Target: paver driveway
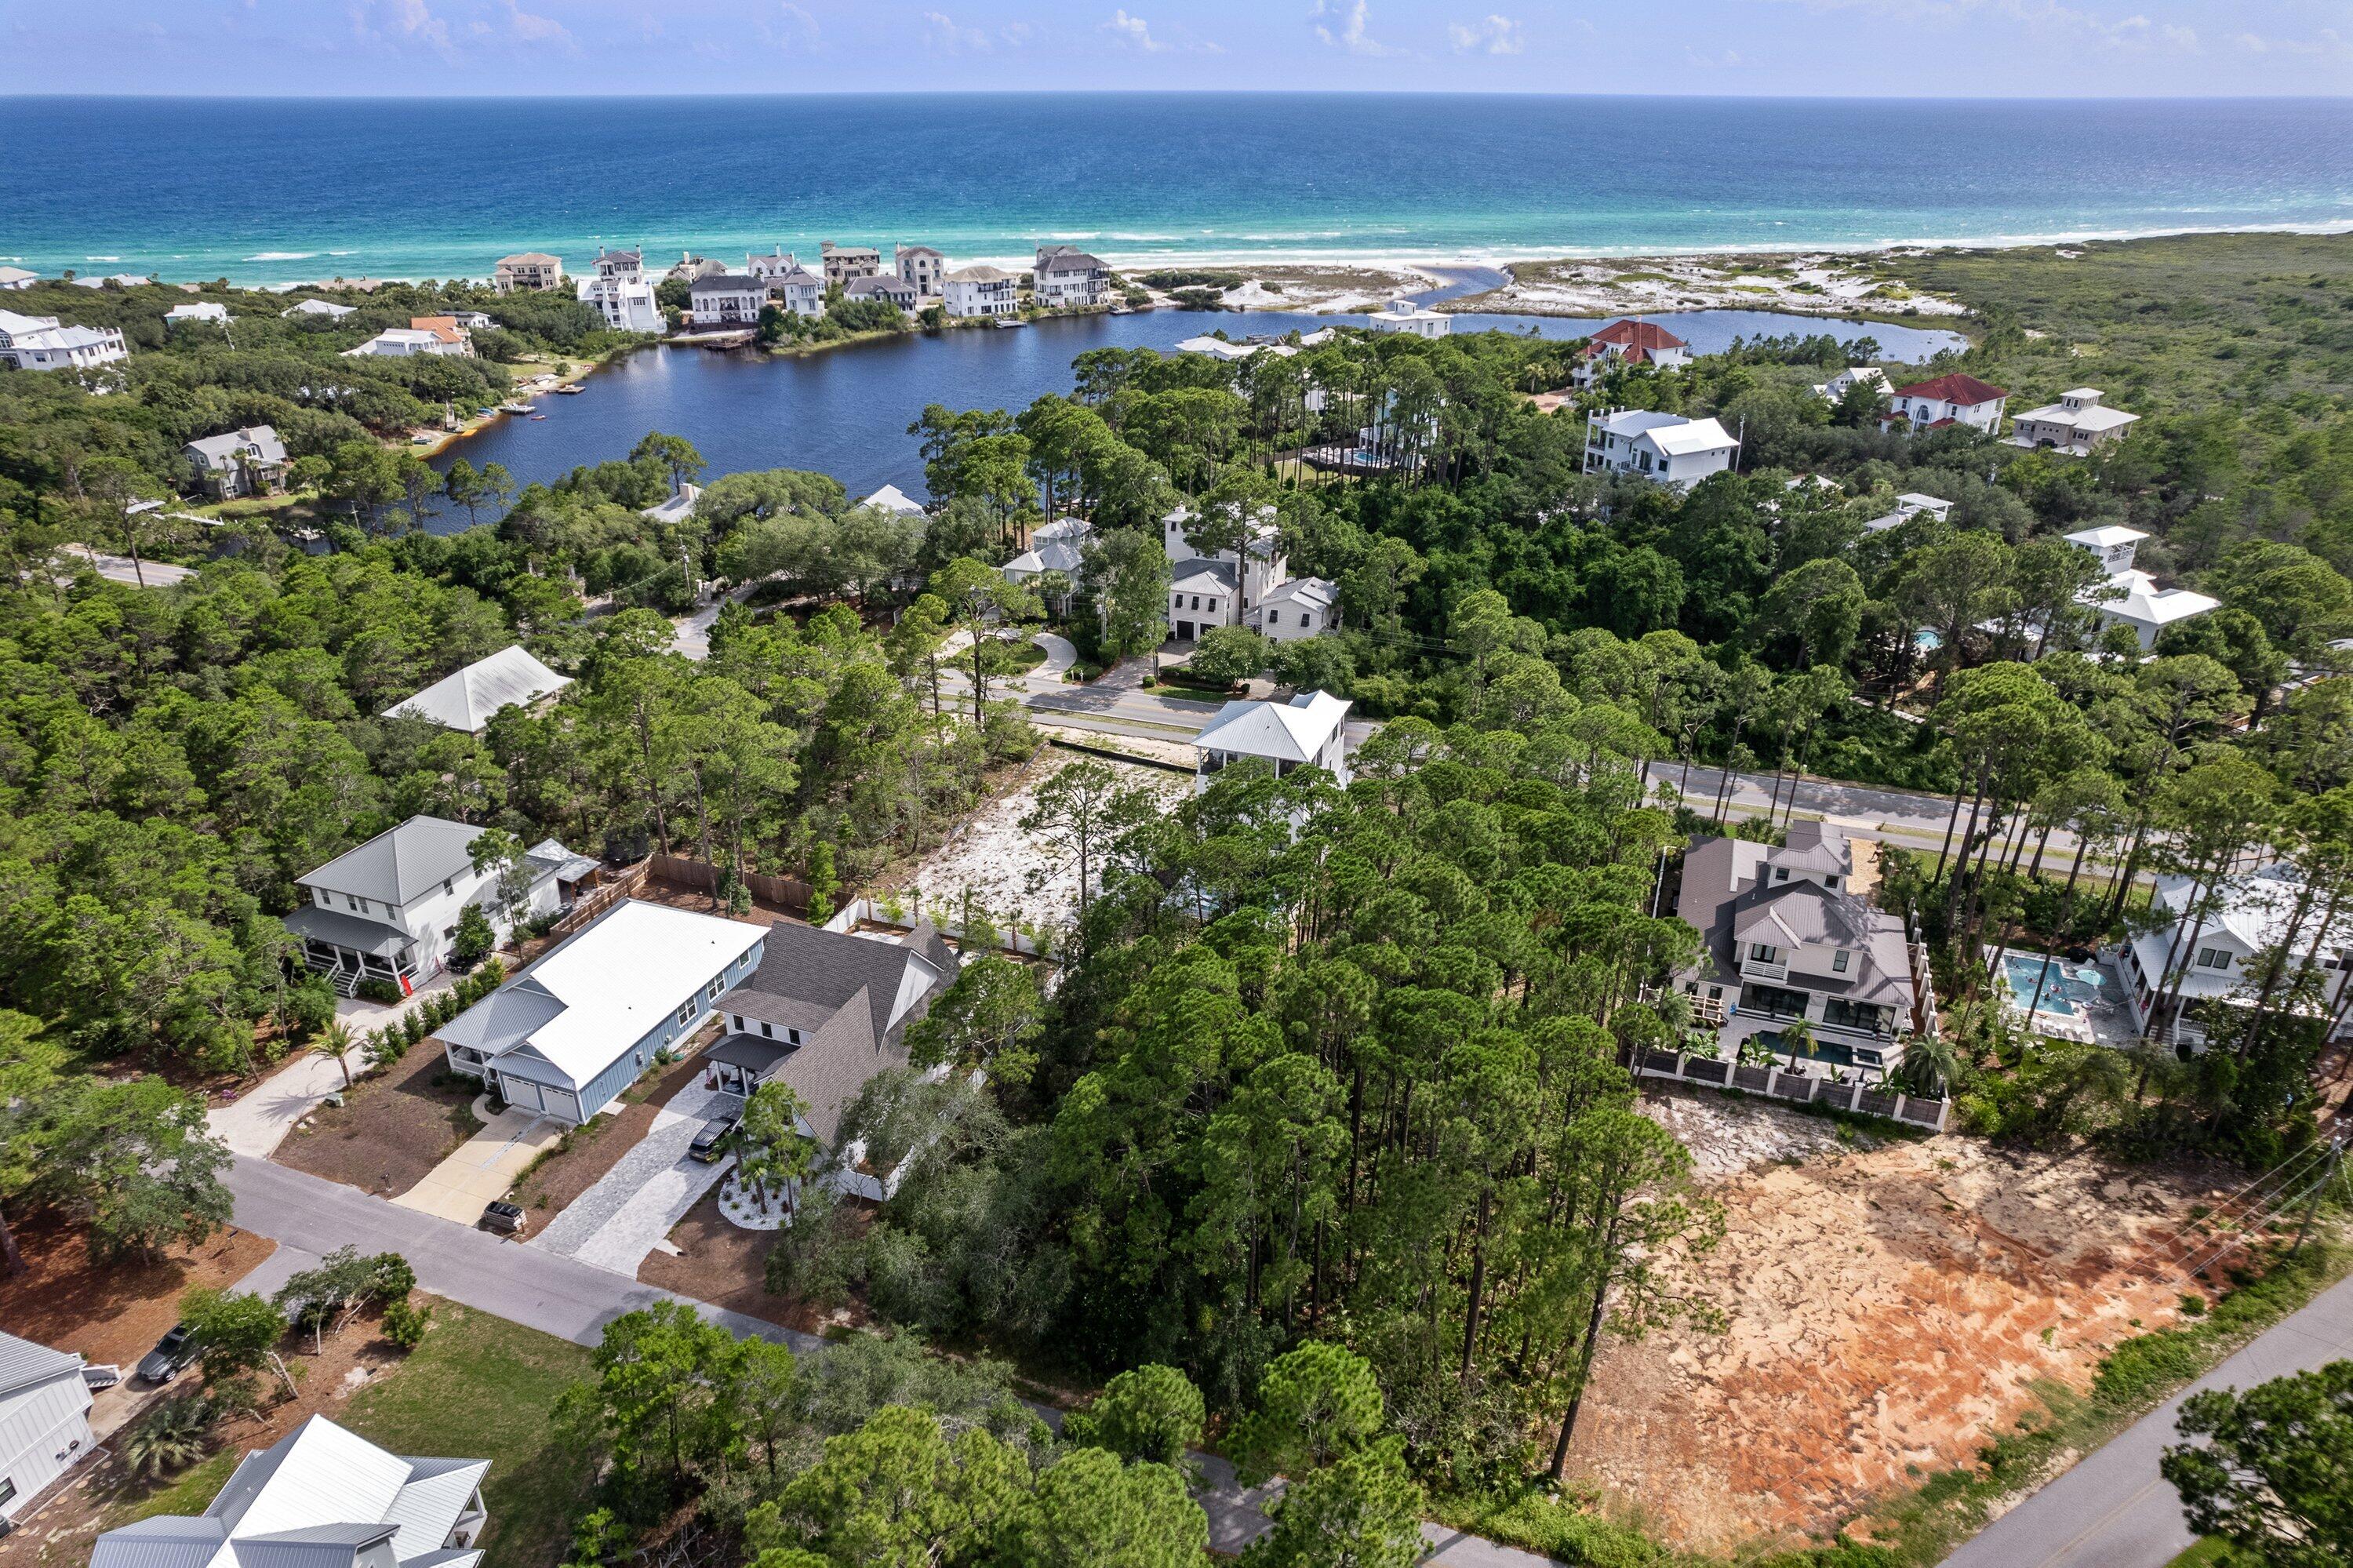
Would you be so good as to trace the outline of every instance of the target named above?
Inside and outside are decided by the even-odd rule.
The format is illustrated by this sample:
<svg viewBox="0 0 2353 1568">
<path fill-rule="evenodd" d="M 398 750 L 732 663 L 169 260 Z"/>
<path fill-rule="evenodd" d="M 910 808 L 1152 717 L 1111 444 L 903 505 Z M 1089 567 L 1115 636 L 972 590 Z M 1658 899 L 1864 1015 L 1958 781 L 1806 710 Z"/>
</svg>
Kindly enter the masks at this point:
<svg viewBox="0 0 2353 1568">
<path fill-rule="evenodd" d="M 689 1158 L 687 1150 L 697 1131 L 710 1117 L 740 1108 L 740 1098 L 694 1081 L 657 1112 L 651 1129 L 600 1179 L 530 1240 L 529 1245 L 634 1278 L 640 1262 L 733 1164 L 732 1159 L 705 1164 Z"/>
</svg>

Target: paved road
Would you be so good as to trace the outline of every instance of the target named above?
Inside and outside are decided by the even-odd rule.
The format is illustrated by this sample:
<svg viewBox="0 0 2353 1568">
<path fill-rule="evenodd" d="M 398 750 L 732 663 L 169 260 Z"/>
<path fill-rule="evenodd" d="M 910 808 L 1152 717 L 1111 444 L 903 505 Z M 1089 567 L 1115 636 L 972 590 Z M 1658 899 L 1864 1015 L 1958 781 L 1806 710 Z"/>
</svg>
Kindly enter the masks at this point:
<svg viewBox="0 0 2353 1568">
<path fill-rule="evenodd" d="M 2013 1509 L 1947 1560 L 1947 1568 L 2162 1568 L 2194 1541 L 2183 1521 L 2177 1495 L 2157 1469 L 2161 1449 L 2178 1440 L 2174 1424 L 2180 1404 L 2190 1392 L 2215 1387 L 2246 1387 L 2353 1354 L 2353 1279 L 2346 1279 L 2250 1343 L 2211 1372 Z"/>
<path fill-rule="evenodd" d="M 240 1284 L 266 1294 L 336 1246 L 353 1244 L 364 1253 L 397 1250 L 412 1263 L 422 1288 L 481 1311 L 586 1345 L 598 1344 L 605 1325 L 624 1313 L 666 1299 L 684 1301 L 732 1332 L 786 1343 L 798 1354 L 820 1352 L 823 1340 L 646 1286 L 626 1277 L 417 1212 L 313 1175 L 240 1155 L 227 1174 L 237 1226 L 278 1241 L 280 1249 Z M 1208 1489 L 1200 1494 L 1214 1547 L 1231 1553 L 1271 1529 L 1261 1506 L 1281 1486 L 1245 1491 L 1233 1484 L 1231 1467 L 1214 1455 L 1195 1455 Z M 1546 1559 L 1428 1523 L 1423 1530 L 1434 1551 L 1423 1562 L 1445 1568 L 1544 1568 Z"/>
</svg>

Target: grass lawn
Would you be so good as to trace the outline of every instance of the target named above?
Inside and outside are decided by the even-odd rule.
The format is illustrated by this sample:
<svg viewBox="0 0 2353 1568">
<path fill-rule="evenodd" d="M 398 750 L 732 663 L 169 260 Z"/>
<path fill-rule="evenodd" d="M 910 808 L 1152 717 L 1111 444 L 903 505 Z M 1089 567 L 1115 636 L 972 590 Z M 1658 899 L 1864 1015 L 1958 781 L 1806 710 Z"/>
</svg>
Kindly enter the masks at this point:
<svg viewBox="0 0 2353 1568">
<path fill-rule="evenodd" d="M 565 1390 L 588 1373 L 588 1350 L 451 1303 L 437 1302 L 434 1329 L 397 1371 L 354 1395 L 341 1421 L 391 1451 L 419 1457 L 490 1457 L 493 1462 L 483 1490 L 491 1520 L 482 1542 L 487 1568 L 545 1568 L 562 1560 L 574 1520 L 583 1510 L 591 1479 L 586 1457 L 565 1446 L 554 1430 L 553 1407 Z"/>
</svg>

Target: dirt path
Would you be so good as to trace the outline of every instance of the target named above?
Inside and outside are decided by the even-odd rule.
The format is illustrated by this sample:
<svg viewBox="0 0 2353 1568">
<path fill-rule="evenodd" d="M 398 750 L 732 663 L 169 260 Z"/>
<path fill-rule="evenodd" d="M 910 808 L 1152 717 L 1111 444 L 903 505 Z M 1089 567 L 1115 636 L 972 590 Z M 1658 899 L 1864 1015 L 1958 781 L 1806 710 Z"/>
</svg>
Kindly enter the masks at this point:
<svg viewBox="0 0 2353 1568">
<path fill-rule="evenodd" d="M 2031 1403 L 2034 1379 L 2086 1389 L 2103 1353 L 2125 1335 L 2177 1319 L 2181 1285 L 2145 1263 L 2177 1234 L 2177 1220 L 2202 1195 L 2186 1182 L 2147 1174 L 2118 1175 L 2087 1160 L 2012 1156 L 1956 1136 L 1866 1150 L 1796 1150 L 1707 1181 L 1728 1213 L 1725 1244 L 1687 1270 L 1683 1285 L 1717 1304 L 1730 1322 L 1721 1336 L 1675 1331 L 1605 1350 L 1572 1462 L 1679 1548 L 1722 1552 L 1757 1540 L 1828 1534 L 1879 1497 L 1962 1462 Z M 1708 1107 L 1719 1118 L 1768 1107 Z"/>
</svg>

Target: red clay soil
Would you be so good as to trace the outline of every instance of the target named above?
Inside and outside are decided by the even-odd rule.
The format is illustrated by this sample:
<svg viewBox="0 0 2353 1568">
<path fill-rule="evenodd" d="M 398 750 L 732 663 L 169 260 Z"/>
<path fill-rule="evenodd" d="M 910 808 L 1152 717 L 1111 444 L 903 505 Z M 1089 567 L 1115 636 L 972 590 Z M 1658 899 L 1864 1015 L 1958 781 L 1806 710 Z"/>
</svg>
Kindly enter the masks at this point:
<svg viewBox="0 0 2353 1568">
<path fill-rule="evenodd" d="M 277 1243 L 230 1226 L 193 1248 L 175 1249 L 160 1262 L 93 1263 L 79 1228 L 47 1215 L 19 1224 L 15 1234 L 27 1270 L 19 1276 L 0 1277 L 0 1329 L 61 1351 L 80 1352 L 93 1364 L 133 1365 L 177 1319 L 177 1300 L 191 1287 L 225 1287 L 244 1277 L 273 1253 Z"/>
<path fill-rule="evenodd" d="M 474 1080 L 448 1074 L 447 1060 L 439 1047 L 421 1042 L 387 1071 L 358 1079 L 341 1108 L 322 1105 L 287 1135 L 271 1158 L 276 1162 L 382 1195 L 406 1192 L 479 1128 L 470 1107 L 482 1087 Z"/>
<path fill-rule="evenodd" d="M 765 1287 L 765 1261 L 776 1240 L 775 1233 L 749 1231 L 728 1222 L 719 1210 L 717 1187 L 696 1203 L 669 1234 L 668 1240 L 681 1250 L 676 1257 L 657 1249 L 649 1254 L 637 1271 L 641 1282 L 814 1335 L 830 1327 L 864 1322 L 863 1304 L 853 1302 L 840 1311 L 827 1312 L 793 1298 L 769 1293 Z M 865 1214 L 865 1205 L 850 1204 L 852 1213 Z"/>
<path fill-rule="evenodd" d="M 641 1079 L 624 1094 L 624 1107 L 571 1133 L 522 1180 L 513 1200 L 538 1213 L 534 1227 L 572 1202 L 612 1169 L 650 1130 L 658 1109 L 702 1074 L 699 1053 L 714 1034 L 691 1041 L 685 1048 L 694 1053 L 657 1077 Z"/>
</svg>

